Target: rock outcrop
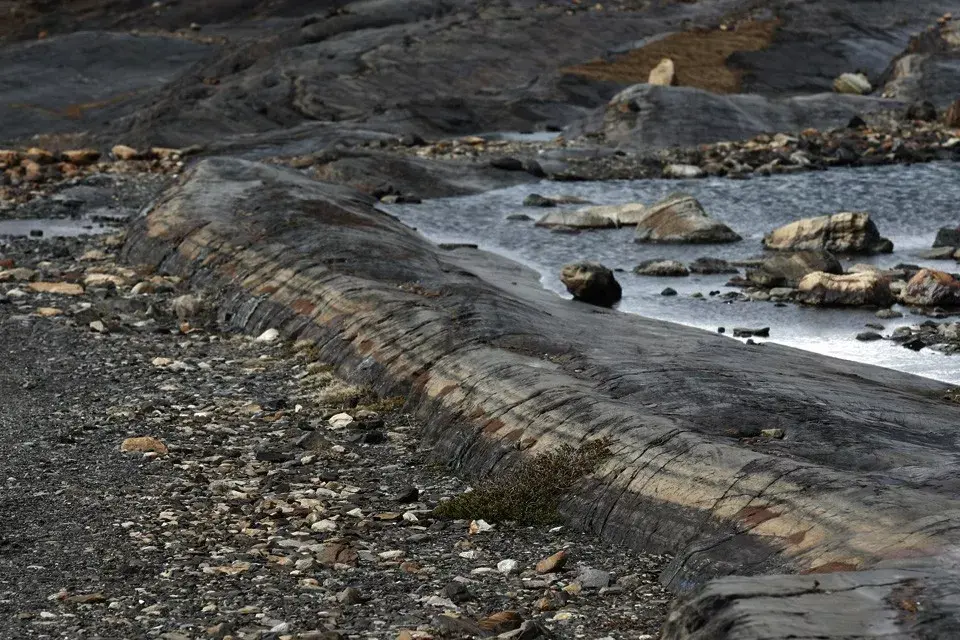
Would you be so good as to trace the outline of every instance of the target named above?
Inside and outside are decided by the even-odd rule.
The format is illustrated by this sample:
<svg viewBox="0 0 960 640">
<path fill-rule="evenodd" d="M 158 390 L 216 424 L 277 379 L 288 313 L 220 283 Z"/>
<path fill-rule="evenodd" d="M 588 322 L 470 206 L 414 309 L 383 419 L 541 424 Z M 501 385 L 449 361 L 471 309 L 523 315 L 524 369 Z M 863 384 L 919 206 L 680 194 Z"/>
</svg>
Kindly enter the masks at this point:
<svg viewBox="0 0 960 640">
<path fill-rule="evenodd" d="M 799 131 L 810 128 L 825 129 L 845 126 L 854 116 L 905 108 L 906 103 L 874 97 L 828 93 L 773 99 L 757 95 L 719 95 L 688 87 L 671 87 L 641 84 L 625 89 L 612 98 L 606 107 L 566 129 L 571 136 L 585 133 L 602 134 L 608 142 L 627 149 L 650 150 L 674 147 L 689 147 L 716 142 L 747 139 L 765 133 Z"/>
<path fill-rule="evenodd" d="M 888 280 L 881 273 L 870 271 L 837 275 L 823 272 L 810 273 L 801 280 L 797 287 L 799 300 L 805 304 L 817 306 L 867 306 L 888 307 L 894 300 Z"/>
<path fill-rule="evenodd" d="M 956 627 L 959 573 L 949 560 L 960 541 L 960 502 L 955 491 L 958 407 L 943 399 L 947 384 L 770 344 L 752 346 L 704 331 L 574 303 L 539 287 L 539 273 L 474 248 L 440 249 L 394 219 L 373 209 L 372 199 L 274 167 L 215 158 L 197 163 L 127 235 L 124 259 L 217 293 L 211 303 L 223 325 L 256 335 L 275 327 L 284 338 L 314 341 L 318 358 L 377 394 L 405 396 L 409 411 L 428 418 L 424 439 L 433 456 L 469 474 L 508 471 L 524 457 L 601 436 L 612 440 L 610 459 L 564 497 L 563 512 L 571 525 L 591 529 L 610 541 L 674 555 L 662 581 L 685 593 L 703 585 L 669 617 L 664 638 L 745 640 L 796 631 L 796 637 L 866 639 L 880 620 L 889 637 L 938 637 Z M 936 615 L 911 617 L 910 593 L 918 593 Z M 770 426 L 772 406 L 781 438 L 758 438 Z M 823 575 L 755 577 L 759 574 L 802 572 Z M 709 578 L 732 573 L 752 574 L 716 583 Z"/>
<path fill-rule="evenodd" d="M 649 207 L 637 222 L 636 243 L 697 244 L 726 243 L 740 241 L 742 238 L 725 224 L 709 217 L 699 202 L 691 196 L 682 194 L 674 194 Z"/>
<path fill-rule="evenodd" d="M 657 258 L 643 261 L 634 269 L 634 273 L 638 275 L 660 277 L 681 277 L 690 275 L 690 270 L 680 262 L 672 259 Z"/>
<path fill-rule="evenodd" d="M 560 280 L 575 299 L 590 304 L 603 307 L 610 307 L 620 301 L 622 294 L 622 290 L 612 271 L 600 264 L 592 262 L 579 262 L 566 265 L 561 269 Z"/>
<path fill-rule="evenodd" d="M 747 270 L 746 277 L 751 283 L 764 288 L 787 287 L 796 287 L 805 276 L 814 272 L 824 272 L 829 274 L 838 275 L 843 273 L 843 267 L 834 255 L 824 250 L 809 250 L 803 251 L 785 252 L 771 256 L 765 259 L 759 267 Z"/>
<path fill-rule="evenodd" d="M 831 215 L 802 219 L 781 227 L 765 235 L 763 243 L 767 249 L 778 250 L 824 250 L 841 254 L 866 254 L 891 253 L 894 245 L 888 239 L 881 237 L 879 231 L 867 212 L 842 212 Z"/>
<path fill-rule="evenodd" d="M 931 306 L 954 307 L 960 306 L 960 282 L 951 275 L 947 273 L 930 269 L 922 269 L 911 278 L 901 294 L 901 301 L 907 304 L 917 306 Z"/>
</svg>

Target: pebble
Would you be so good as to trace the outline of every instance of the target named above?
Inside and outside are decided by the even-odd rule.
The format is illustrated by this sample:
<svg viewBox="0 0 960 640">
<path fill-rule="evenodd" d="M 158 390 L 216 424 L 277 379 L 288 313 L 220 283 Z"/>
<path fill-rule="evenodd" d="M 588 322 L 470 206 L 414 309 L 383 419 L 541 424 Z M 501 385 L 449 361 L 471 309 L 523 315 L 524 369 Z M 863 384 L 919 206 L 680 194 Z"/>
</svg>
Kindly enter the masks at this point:
<svg viewBox="0 0 960 640">
<path fill-rule="evenodd" d="M 544 558 L 537 563 L 535 567 L 536 572 L 540 574 L 553 573 L 561 570 L 565 565 L 568 559 L 568 552 L 564 549 Z"/>
<path fill-rule="evenodd" d="M 255 341 L 262 342 L 268 342 L 266 343 L 274 342 L 279 339 L 280 335 L 278 330 L 274 328 L 271 328 L 266 330 L 257 337 Z"/>
<path fill-rule="evenodd" d="M 518 573 L 519 569 L 519 564 L 516 560 L 510 559 L 506 559 L 501 561 L 497 564 L 497 570 L 501 573 L 507 575 Z"/>
</svg>

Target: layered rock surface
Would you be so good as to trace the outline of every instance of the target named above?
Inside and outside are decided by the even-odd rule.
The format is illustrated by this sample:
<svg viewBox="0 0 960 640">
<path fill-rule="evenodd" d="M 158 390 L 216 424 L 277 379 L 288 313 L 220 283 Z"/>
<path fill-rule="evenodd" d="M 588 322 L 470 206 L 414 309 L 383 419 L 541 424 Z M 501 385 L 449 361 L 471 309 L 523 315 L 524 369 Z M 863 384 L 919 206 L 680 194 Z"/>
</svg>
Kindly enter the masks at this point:
<svg viewBox="0 0 960 640">
<path fill-rule="evenodd" d="M 258 335 L 267 328 L 317 343 L 318 355 L 380 393 L 408 392 L 412 408 L 430 419 L 429 438 L 436 455 L 473 474 L 508 468 L 520 458 L 516 442 L 533 442 L 529 454 L 597 437 L 613 438 L 613 457 L 565 501 L 570 521 L 619 542 L 678 554 L 662 579 L 677 590 L 689 590 L 717 575 L 792 572 L 828 573 L 822 580 L 783 577 L 709 583 L 676 611 L 665 632 L 667 638 L 757 638 L 799 629 L 820 637 L 870 637 L 871 630 L 856 627 L 865 614 L 885 619 L 893 631 L 937 633 L 957 622 L 957 608 L 943 594 L 958 592 L 956 573 L 922 565 L 922 558 L 942 559 L 957 544 L 956 423 L 960 408 L 941 399 L 946 387 L 933 381 L 773 345 L 752 346 L 697 330 L 573 303 L 540 289 L 537 275 L 512 262 L 472 249 L 441 250 L 349 190 L 312 182 L 294 173 L 235 160 L 204 160 L 145 217 L 127 239 L 125 258 L 221 291 L 220 321 Z M 901 619 L 899 601 L 882 597 L 906 582 L 922 591 L 938 616 Z M 765 606 L 759 597 L 771 589 L 787 608 Z M 784 439 L 757 438 L 775 422 Z M 877 588 L 877 572 L 853 572 L 874 566 L 889 572 Z"/>
<path fill-rule="evenodd" d="M 876 226 L 866 212 L 842 212 L 833 215 L 802 219 L 786 225 L 772 231 L 764 236 L 763 243 L 767 249 L 780 250 L 822 250 L 844 254 L 863 254 L 888 253 L 893 250 L 893 245 L 888 239 L 881 237 Z"/>
</svg>

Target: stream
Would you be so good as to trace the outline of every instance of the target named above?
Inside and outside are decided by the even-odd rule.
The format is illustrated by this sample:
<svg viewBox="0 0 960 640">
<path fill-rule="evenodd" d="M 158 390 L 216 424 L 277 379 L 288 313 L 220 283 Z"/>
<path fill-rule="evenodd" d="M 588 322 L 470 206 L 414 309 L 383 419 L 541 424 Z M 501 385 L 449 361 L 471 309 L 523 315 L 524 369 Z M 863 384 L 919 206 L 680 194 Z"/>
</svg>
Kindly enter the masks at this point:
<svg viewBox="0 0 960 640">
<path fill-rule="evenodd" d="M 729 336 L 733 327 L 770 327 L 770 341 L 831 356 L 873 364 L 954 383 L 960 383 L 960 355 L 948 356 L 926 348 L 918 353 L 889 342 L 859 342 L 854 337 L 869 323 L 883 324 L 885 337 L 898 326 L 918 324 L 926 319 L 897 306 L 904 318 L 879 321 L 871 310 L 808 308 L 792 304 L 780 308 L 769 302 L 732 302 L 708 295 L 712 291 L 737 291 L 725 286 L 730 275 L 695 275 L 671 278 L 643 277 L 630 272 L 640 261 L 662 257 L 688 263 L 703 256 L 732 260 L 761 257 L 763 233 L 797 219 L 849 210 L 870 212 L 882 235 L 894 241 L 895 253 L 881 256 L 841 258 L 845 266 L 864 262 L 884 267 L 903 262 L 958 272 L 956 261 L 922 260 L 916 254 L 930 247 L 939 227 L 960 225 L 960 164 L 930 164 L 830 170 L 738 181 L 720 178 L 689 180 L 652 180 L 566 183 L 545 181 L 471 196 L 432 200 L 417 205 L 380 205 L 435 242 L 471 242 L 539 270 L 544 286 L 568 297 L 558 275 L 563 264 L 580 260 L 593 260 L 626 272 L 616 274 L 623 288 L 622 311 L 714 331 L 723 326 Z M 577 234 L 558 233 L 534 226 L 531 220 L 507 220 L 510 214 L 525 213 L 535 220 L 552 209 L 523 207 L 521 203 L 529 192 L 548 196 L 575 195 L 597 204 L 650 203 L 678 190 L 696 196 L 710 215 L 723 221 L 745 238 L 742 242 L 723 245 L 654 245 L 633 243 L 634 227 L 587 231 Z M 680 294 L 672 297 L 660 295 L 667 286 Z M 699 291 L 704 299 L 691 297 Z"/>
</svg>

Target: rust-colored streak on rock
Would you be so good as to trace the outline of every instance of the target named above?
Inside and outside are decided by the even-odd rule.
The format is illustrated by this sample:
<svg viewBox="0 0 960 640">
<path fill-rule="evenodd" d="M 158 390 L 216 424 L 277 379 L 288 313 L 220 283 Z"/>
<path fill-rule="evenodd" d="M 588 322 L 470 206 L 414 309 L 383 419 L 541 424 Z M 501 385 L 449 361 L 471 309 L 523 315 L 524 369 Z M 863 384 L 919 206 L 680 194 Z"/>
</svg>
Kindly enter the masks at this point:
<svg viewBox="0 0 960 640">
<path fill-rule="evenodd" d="M 503 436 L 503 440 L 507 441 L 516 442 L 520 440 L 524 433 L 523 429 L 515 429 Z"/>
<path fill-rule="evenodd" d="M 316 305 L 308 299 L 300 298 L 295 300 L 290 304 L 290 308 L 298 314 L 305 315 L 310 315 L 316 310 Z"/>
<path fill-rule="evenodd" d="M 803 542 L 806 536 L 807 531 L 800 531 L 783 538 L 787 543 L 791 545 L 797 545 Z"/>
<path fill-rule="evenodd" d="M 833 561 L 801 572 L 802 575 L 831 573 L 853 571 L 855 571 L 859 568 L 857 564 L 846 562 Z"/>
<path fill-rule="evenodd" d="M 767 506 L 755 506 L 751 507 L 745 507 L 738 512 L 735 517 L 741 520 L 749 526 L 755 526 L 772 519 L 779 517 L 781 514 L 770 510 Z"/>
<path fill-rule="evenodd" d="M 483 430 L 484 433 L 489 434 L 495 433 L 505 426 L 504 422 L 498 419 L 491 419 L 484 425 Z"/>
<path fill-rule="evenodd" d="M 441 399 L 445 397 L 458 389 L 458 385 L 454 384 L 450 384 L 445 386 L 441 389 L 437 395 L 437 399 Z"/>
<path fill-rule="evenodd" d="M 277 292 L 278 287 L 273 285 L 266 285 L 257 289 L 255 293 L 258 295 L 271 295 Z"/>
</svg>

